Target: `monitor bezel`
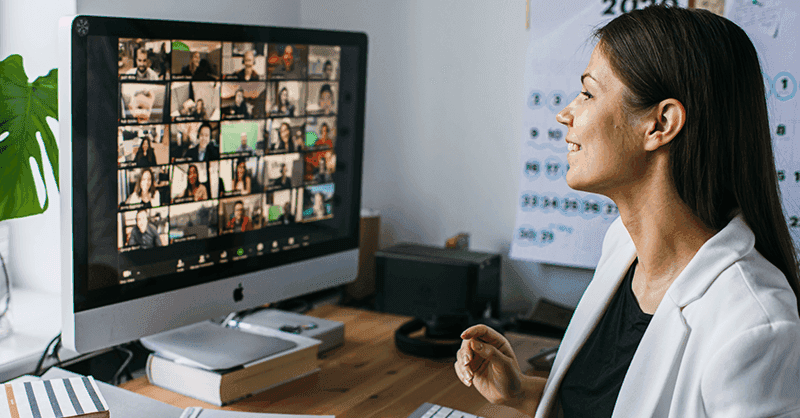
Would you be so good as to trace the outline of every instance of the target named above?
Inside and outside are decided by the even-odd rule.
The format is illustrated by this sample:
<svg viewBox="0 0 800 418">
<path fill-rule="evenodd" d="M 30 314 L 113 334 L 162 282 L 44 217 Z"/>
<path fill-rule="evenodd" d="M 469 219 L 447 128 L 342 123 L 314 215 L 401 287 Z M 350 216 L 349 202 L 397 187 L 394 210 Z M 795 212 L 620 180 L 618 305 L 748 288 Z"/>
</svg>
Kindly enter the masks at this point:
<svg viewBox="0 0 800 418">
<path fill-rule="evenodd" d="M 165 295 L 180 303 L 182 290 L 193 295 L 219 288 L 229 289 L 237 283 L 248 283 L 250 288 L 255 287 L 260 273 L 275 270 L 281 275 L 292 274 L 292 267 L 306 272 L 314 260 L 337 260 L 335 269 L 341 277 L 300 281 L 298 287 L 255 301 L 250 298 L 249 305 L 266 303 L 341 284 L 354 279 L 357 260 L 359 232 L 359 214 L 363 160 L 364 122 L 366 90 L 367 36 L 363 33 L 338 31 L 198 22 L 92 16 L 83 15 L 61 19 L 60 49 L 61 69 L 59 76 L 61 135 L 61 164 L 62 199 L 62 279 L 64 331 L 74 339 L 78 313 L 94 311 L 107 313 L 116 306 L 130 306 L 139 303 L 149 304 Z M 88 34 L 124 38 L 188 39 L 229 41 L 352 46 L 358 48 L 358 70 L 357 91 L 353 92 L 355 115 L 351 138 L 354 148 L 352 169 L 359 174 L 350 186 L 353 195 L 349 221 L 349 236 L 281 255 L 281 261 L 273 264 L 241 263 L 232 275 L 219 271 L 200 280 L 194 285 L 163 285 L 154 290 L 151 285 L 105 291 L 104 298 L 87 297 L 86 289 L 75 283 L 86 283 L 88 275 L 88 212 L 90 208 L 87 183 L 88 161 L 72 156 L 86 156 L 87 142 L 73 139 L 87 137 L 86 101 L 89 90 L 86 73 L 85 22 L 88 22 Z M 161 327 L 147 326 L 147 334 L 158 328 L 165 329 L 187 323 L 186 319 L 198 316 L 189 314 L 181 321 L 168 321 Z M 230 292 L 224 292 L 223 298 L 229 299 Z M 202 37 L 192 36 L 193 33 L 204 33 Z M 233 302 L 235 307 L 250 307 Z M 206 308 L 203 315 L 210 313 Z"/>
</svg>

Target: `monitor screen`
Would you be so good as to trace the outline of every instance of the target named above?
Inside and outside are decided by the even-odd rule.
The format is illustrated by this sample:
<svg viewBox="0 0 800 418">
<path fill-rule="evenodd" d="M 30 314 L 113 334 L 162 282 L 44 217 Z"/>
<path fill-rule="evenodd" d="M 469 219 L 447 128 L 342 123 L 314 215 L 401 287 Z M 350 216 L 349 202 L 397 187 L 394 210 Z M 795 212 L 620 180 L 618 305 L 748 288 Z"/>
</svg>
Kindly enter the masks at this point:
<svg viewBox="0 0 800 418">
<path fill-rule="evenodd" d="M 239 276 L 256 273 L 357 248 L 361 181 L 366 53 L 366 35 L 355 33 L 221 24 L 78 16 L 62 29 L 69 39 L 68 58 L 62 61 L 60 82 L 68 81 L 68 97 L 61 97 L 62 125 L 68 124 L 68 152 L 62 154 L 62 172 L 68 171 L 70 198 L 61 220 L 70 224 L 64 241 L 70 244 L 72 263 L 64 272 L 71 281 L 72 314 Z M 331 283 L 320 283 L 305 290 L 328 287 Z M 290 295 L 277 289 L 273 295 Z"/>
</svg>

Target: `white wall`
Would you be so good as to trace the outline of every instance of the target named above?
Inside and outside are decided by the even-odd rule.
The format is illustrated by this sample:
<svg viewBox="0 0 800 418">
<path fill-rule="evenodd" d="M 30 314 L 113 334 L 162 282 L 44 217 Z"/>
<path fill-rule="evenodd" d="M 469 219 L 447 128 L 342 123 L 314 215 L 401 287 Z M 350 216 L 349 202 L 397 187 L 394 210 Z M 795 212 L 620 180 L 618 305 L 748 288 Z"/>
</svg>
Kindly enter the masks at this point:
<svg viewBox="0 0 800 418">
<path fill-rule="evenodd" d="M 529 33 L 525 28 L 525 3 L 520 0 L 453 0 L 429 1 L 355 0 L 335 2 L 319 0 L 286 1 L 272 0 L 196 0 L 192 2 L 79 0 L 68 2 L 49 0 L 30 1 L 0 0 L 0 57 L 12 53 L 7 45 L 10 39 L 36 39 L 41 52 L 25 54 L 28 74 L 44 74 L 55 65 L 55 33 L 41 32 L 51 19 L 40 20 L 43 11 L 58 16 L 71 13 L 351 30 L 367 32 L 369 48 L 363 206 L 382 211 L 382 247 L 406 241 L 440 246 L 446 238 L 462 231 L 471 233 L 471 249 L 508 254 L 513 229 L 518 186 L 523 68 Z M 576 304 L 591 276 L 591 271 L 506 260 L 503 275 L 503 310 L 526 312 L 540 296 L 568 305 Z M 28 241 L 11 254 L 19 270 L 12 274 L 27 287 L 58 289 L 58 247 L 47 247 L 44 257 L 37 244 L 57 239 L 58 224 L 57 199 L 52 199 L 48 213 L 14 222 L 12 242 Z M 532 14 L 532 31 L 541 31 L 552 22 L 536 13 Z M 15 35 L 24 30 L 28 38 Z M 18 16 L 37 16 L 22 20 Z"/>
<path fill-rule="evenodd" d="M 381 247 L 405 241 L 441 246 L 447 238 L 462 231 L 471 233 L 471 249 L 507 254 L 514 228 L 519 179 L 523 71 L 530 32 L 525 29 L 525 2 L 520 0 L 449 0 L 427 1 L 358 0 L 334 3 L 322 0 L 302 0 L 300 20 L 304 27 L 362 31 L 368 33 L 369 41 L 363 206 L 381 210 Z M 526 312 L 540 296 L 568 305 L 576 305 L 591 276 L 591 270 L 565 268 L 507 260 L 503 267 L 503 310 Z M 531 14 L 533 30 L 542 33 L 555 23 L 541 18 L 558 13 L 557 1 L 546 10 Z"/>
</svg>

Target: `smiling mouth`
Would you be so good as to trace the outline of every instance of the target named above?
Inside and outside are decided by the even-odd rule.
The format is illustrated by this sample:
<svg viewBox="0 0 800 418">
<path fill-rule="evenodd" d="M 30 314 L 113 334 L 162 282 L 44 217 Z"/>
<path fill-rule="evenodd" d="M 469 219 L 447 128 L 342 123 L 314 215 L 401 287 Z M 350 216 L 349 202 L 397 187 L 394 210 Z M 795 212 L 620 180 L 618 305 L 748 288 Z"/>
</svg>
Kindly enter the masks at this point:
<svg viewBox="0 0 800 418">
<path fill-rule="evenodd" d="M 581 146 L 577 144 L 571 142 L 567 142 L 568 144 L 568 150 L 571 152 L 576 152 L 580 150 L 581 148 Z"/>
</svg>

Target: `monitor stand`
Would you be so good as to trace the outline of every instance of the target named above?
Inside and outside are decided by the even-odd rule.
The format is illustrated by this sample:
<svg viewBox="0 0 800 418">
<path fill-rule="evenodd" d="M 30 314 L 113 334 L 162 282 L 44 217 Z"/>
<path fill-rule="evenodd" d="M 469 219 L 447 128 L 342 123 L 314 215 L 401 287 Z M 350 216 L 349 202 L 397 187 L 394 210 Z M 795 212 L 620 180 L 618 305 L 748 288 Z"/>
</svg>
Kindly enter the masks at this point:
<svg viewBox="0 0 800 418">
<path fill-rule="evenodd" d="M 235 329 L 224 327 L 210 321 L 205 321 L 176 329 L 142 338 L 141 343 L 148 349 L 153 351 L 160 356 L 190 366 L 208 370 L 225 370 L 237 367 L 289 350 L 297 346 L 295 342 L 273 337 L 258 335 Z"/>
</svg>

